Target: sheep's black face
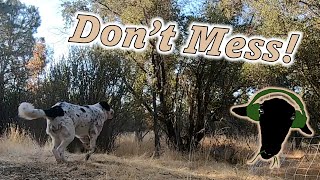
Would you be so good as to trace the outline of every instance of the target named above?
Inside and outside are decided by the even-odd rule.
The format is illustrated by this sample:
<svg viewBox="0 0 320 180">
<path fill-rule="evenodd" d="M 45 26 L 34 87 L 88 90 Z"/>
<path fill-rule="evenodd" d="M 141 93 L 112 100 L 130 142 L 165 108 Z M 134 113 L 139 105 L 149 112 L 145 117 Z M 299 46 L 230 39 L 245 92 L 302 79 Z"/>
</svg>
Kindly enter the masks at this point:
<svg viewBox="0 0 320 180">
<path fill-rule="evenodd" d="M 293 121 L 294 120 L 295 110 L 287 101 L 277 98 L 272 99 L 264 101 L 264 102 L 260 107 L 260 117 L 259 121 L 261 136 L 261 143 L 260 154 L 263 159 L 269 159 L 278 154 L 285 139 L 289 131 Z"/>
<path fill-rule="evenodd" d="M 282 145 L 291 127 L 293 121 L 295 117 L 295 109 L 285 100 L 278 98 L 274 98 L 269 100 L 265 100 L 260 106 L 259 113 L 260 114 L 259 121 L 261 140 L 260 154 L 263 159 L 269 159 L 276 155 L 280 152 Z M 247 117 L 246 106 L 240 107 L 235 107 L 230 110 L 237 115 L 244 118 Z"/>
</svg>

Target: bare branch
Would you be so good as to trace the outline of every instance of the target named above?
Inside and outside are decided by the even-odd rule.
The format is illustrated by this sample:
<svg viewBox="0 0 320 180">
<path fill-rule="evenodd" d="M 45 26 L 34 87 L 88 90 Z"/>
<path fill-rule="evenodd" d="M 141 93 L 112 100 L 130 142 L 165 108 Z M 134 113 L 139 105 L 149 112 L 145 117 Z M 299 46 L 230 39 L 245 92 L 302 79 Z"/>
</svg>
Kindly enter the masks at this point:
<svg viewBox="0 0 320 180">
<path fill-rule="evenodd" d="M 315 15 L 320 17 L 320 12 L 319 14 L 320 8 L 320 4 L 318 5 L 311 4 L 311 3 L 300 0 L 299 3 L 301 3 L 307 6 L 311 12 L 315 14 Z M 318 11 L 314 9 L 312 8 L 317 8 L 318 10 Z"/>
<path fill-rule="evenodd" d="M 114 14 L 118 16 L 119 16 L 121 15 L 117 12 L 111 9 L 110 7 L 105 4 L 100 2 L 101 1 L 93 1 L 104 7 L 110 11 Z"/>
<path fill-rule="evenodd" d="M 150 106 L 143 100 L 141 96 L 139 96 L 137 92 L 132 88 L 126 80 L 124 77 L 124 82 L 126 86 L 129 90 L 134 96 L 134 97 L 138 99 L 143 106 L 147 109 L 149 113 L 153 115 L 154 113 L 154 112 Z"/>
</svg>

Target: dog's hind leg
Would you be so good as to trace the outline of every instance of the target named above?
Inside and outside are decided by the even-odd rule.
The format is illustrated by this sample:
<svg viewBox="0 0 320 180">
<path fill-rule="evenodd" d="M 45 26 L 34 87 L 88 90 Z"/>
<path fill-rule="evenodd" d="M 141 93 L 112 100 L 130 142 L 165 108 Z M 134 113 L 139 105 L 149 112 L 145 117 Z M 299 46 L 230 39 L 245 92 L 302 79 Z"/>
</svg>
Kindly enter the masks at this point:
<svg viewBox="0 0 320 180">
<path fill-rule="evenodd" d="M 59 154 L 60 152 L 61 160 L 64 162 L 68 161 L 66 160 L 64 152 L 65 152 L 66 148 L 74 139 L 74 135 L 72 138 L 72 136 L 68 136 L 70 137 L 67 137 L 63 140 L 62 141 L 59 147 L 58 148 Z"/>
<path fill-rule="evenodd" d="M 59 137 L 57 136 L 50 135 L 52 139 L 53 144 L 52 151 L 53 155 L 54 153 L 55 158 L 58 163 L 61 162 L 61 158 L 60 153 L 59 153 L 57 148 L 58 148 L 61 143 L 61 141 Z"/>
<path fill-rule="evenodd" d="M 57 149 L 60 154 L 62 161 L 66 162 L 65 156 L 64 153 L 67 146 L 74 140 L 75 134 L 75 129 L 73 125 L 70 125 L 69 119 L 70 119 L 72 123 L 72 121 L 70 118 L 66 119 L 65 119 L 64 123 L 61 128 L 60 135 L 61 142 Z"/>
<path fill-rule="evenodd" d="M 89 136 L 83 136 L 85 137 L 81 137 L 78 139 L 82 142 L 83 146 L 86 150 L 90 150 L 90 141 Z"/>
<path fill-rule="evenodd" d="M 51 137 L 52 143 L 52 152 L 58 164 L 59 163 L 62 161 L 61 156 L 58 150 L 59 145 L 60 147 L 61 141 L 59 134 L 60 128 L 61 126 L 58 125 L 56 121 L 52 121 L 48 120 L 47 123 L 47 127 L 46 131 L 49 136 Z"/>
</svg>

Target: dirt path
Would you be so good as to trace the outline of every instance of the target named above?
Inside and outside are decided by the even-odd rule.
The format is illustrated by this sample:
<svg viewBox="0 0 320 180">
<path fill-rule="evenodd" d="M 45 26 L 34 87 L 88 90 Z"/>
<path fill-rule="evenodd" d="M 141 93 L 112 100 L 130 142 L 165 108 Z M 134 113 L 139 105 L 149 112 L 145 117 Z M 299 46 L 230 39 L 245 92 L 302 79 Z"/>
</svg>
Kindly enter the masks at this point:
<svg viewBox="0 0 320 180">
<path fill-rule="evenodd" d="M 122 159 L 113 156 L 107 157 L 106 155 L 99 157 L 99 156 L 88 162 L 85 162 L 79 159 L 83 158 L 83 155 L 73 155 L 68 159 L 72 161 L 65 164 L 56 164 L 51 158 L 37 159 L 37 157 L 32 157 L 22 161 L 21 159 L 16 160 L 8 157 L 0 158 L 0 179 L 22 179 L 60 179 L 131 179 L 201 179 L 210 179 L 212 178 L 198 176 L 186 173 L 182 171 L 178 172 L 174 170 L 167 169 L 164 167 L 156 167 L 152 165 L 148 165 L 148 162 L 144 163 L 132 163 Z"/>
</svg>

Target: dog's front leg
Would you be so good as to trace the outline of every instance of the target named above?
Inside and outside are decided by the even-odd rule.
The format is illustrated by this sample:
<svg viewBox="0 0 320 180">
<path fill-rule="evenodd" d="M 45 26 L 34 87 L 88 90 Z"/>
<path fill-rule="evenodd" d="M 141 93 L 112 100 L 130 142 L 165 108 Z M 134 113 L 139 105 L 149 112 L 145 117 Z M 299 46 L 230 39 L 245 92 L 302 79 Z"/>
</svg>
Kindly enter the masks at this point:
<svg viewBox="0 0 320 180">
<path fill-rule="evenodd" d="M 86 155 L 85 160 L 87 161 L 90 157 L 95 151 L 96 147 L 96 141 L 98 136 L 94 135 L 95 136 L 90 136 L 90 149 L 88 153 Z"/>
<path fill-rule="evenodd" d="M 89 131 L 90 146 L 90 150 L 86 155 L 85 159 L 88 160 L 93 153 L 95 152 L 96 148 L 96 142 L 98 137 L 102 130 L 103 126 L 103 123 L 102 125 L 96 124 L 94 125 L 92 125 Z"/>
</svg>

